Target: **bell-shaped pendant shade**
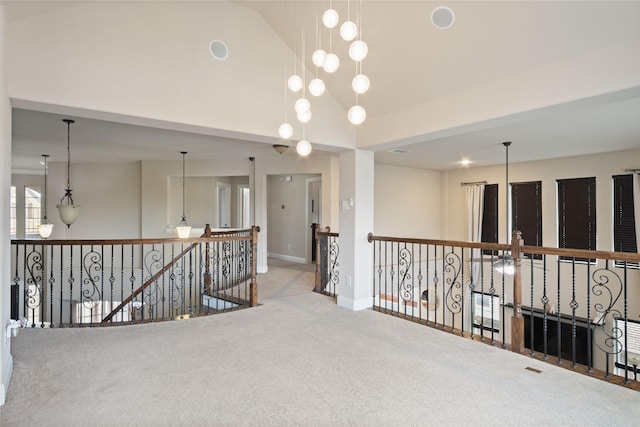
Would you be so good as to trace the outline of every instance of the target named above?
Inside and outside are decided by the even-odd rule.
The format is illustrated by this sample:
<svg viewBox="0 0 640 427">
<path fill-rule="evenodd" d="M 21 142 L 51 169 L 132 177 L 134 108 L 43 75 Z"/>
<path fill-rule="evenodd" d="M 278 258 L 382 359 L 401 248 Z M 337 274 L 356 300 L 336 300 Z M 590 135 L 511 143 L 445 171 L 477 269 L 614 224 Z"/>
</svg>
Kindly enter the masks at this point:
<svg viewBox="0 0 640 427">
<path fill-rule="evenodd" d="M 53 226 L 53 224 L 48 223 L 44 223 L 44 220 L 38 227 L 38 231 L 41 238 L 46 239 L 52 234 Z"/>
<path fill-rule="evenodd" d="M 60 218 L 64 224 L 66 224 L 68 228 L 75 222 L 79 214 L 80 206 L 71 204 L 60 204 L 56 206 L 58 210 Z"/>
</svg>

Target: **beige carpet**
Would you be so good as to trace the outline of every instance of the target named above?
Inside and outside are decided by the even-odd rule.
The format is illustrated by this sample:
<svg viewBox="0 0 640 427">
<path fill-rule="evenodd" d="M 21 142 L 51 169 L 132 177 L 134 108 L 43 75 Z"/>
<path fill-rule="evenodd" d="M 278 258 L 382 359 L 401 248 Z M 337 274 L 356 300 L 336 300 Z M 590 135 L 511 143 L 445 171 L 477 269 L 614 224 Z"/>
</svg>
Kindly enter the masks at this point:
<svg viewBox="0 0 640 427">
<path fill-rule="evenodd" d="M 313 269 L 273 261 L 268 274 L 259 276 L 261 306 L 222 315 L 146 325 L 87 329 L 22 330 L 12 341 L 14 372 L 6 403 L 0 410 L 1 427 L 20 426 L 351 426 L 439 426 L 444 425 L 519 426 L 637 426 L 640 418 L 640 394 L 636 392 L 482 344 L 368 310 L 353 312 L 337 307 L 331 298 L 313 293 Z M 529 366 L 542 370 L 538 374 L 524 369 Z"/>
</svg>

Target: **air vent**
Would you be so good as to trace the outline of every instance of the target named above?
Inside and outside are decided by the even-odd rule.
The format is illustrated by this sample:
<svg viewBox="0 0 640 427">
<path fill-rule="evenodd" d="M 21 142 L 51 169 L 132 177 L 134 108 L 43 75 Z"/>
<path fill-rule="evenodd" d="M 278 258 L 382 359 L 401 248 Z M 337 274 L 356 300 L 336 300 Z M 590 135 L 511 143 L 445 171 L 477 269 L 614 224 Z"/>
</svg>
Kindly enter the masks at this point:
<svg viewBox="0 0 640 427">
<path fill-rule="evenodd" d="M 389 151 L 387 152 L 399 154 L 409 153 L 411 151 L 407 150 L 398 148 L 394 149 L 387 150 Z"/>
</svg>

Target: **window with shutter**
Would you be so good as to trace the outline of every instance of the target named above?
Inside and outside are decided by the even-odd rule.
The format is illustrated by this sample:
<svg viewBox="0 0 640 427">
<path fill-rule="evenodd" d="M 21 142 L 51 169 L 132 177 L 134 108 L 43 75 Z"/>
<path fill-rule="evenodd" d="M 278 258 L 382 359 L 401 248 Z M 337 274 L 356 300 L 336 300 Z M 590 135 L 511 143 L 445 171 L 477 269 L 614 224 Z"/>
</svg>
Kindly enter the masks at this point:
<svg viewBox="0 0 640 427">
<path fill-rule="evenodd" d="M 481 241 L 489 243 L 498 243 L 498 184 L 487 184 L 484 189 L 483 217 L 482 224 L 482 230 Z M 497 251 L 493 251 L 488 249 L 482 252 L 487 255 L 497 254 Z"/>
<path fill-rule="evenodd" d="M 619 252 L 626 252 L 637 253 L 638 251 L 636 236 L 636 230 L 634 205 L 633 186 L 634 182 L 632 173 L 625 175 L 621 175 L 613 176 L 613 223 L 614 251 Z M 639 263 L 626 263 L 627 267 L 638 268 Z M 625 262 L 616 261 L 616 266 L 620 267 L 624 267 Z"/>
<path fill-rule="evenodd" d="M 542 246 L 542 212 L 541 181 L 532 181 L 534 182 L 511 183 L 511 198 L 512 202 L 511 217 L 511 234 L 515 230 L 521 231 L 525 245 L 536 246 Z M 534 259 L 541 259 L 542 255 L 534 255 Z"/>
<path fill-rule="evenodd" d="M 575 249 L 596 250 L 596 204 L 595 177 L 581 178 L 557 180 L 558 214 L 558 247 Z M 576 261 L 589 262 L 595 263 L 595 259 L 575 258 Z M 560 257 L 561 260 L 572 260 L 574 258 Z"/>
</svg>

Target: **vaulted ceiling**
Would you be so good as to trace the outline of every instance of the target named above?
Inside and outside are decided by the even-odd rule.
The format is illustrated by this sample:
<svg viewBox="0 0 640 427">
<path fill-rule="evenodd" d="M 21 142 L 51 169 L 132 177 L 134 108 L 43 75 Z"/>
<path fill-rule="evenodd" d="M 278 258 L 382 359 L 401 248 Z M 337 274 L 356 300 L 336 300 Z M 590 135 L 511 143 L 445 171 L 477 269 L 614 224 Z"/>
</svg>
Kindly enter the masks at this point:
<svg viewBox="0 0 640 427">
<path fill-rule="evenodd" d="M 360 25 L 362 39 L 369 45 L 369 54 L 362 64 L 362 71 L 371 79 L 371 89 L 357 100 L 367 110 L 367 120 L 357 131 L 358 145 L 376 152 L 376 162 L 437 170 L 460 168 L 459 162 L 466 157 L 474 167 L 502 162 L 502 141 L 513 140 L 513 162 L 640 148 L 640 2 L 618 1 L 439 1 L 236 1 L 232 2 L 257 13 L 297 57 L 303 57 L 310 73 L 323 77 L 328 91 L 346 111 L 357 101 L 350 88 L 356 65 L 347 56 L 348 43 L 340 39 L 337 30 L 329 31 L 318 21 L 323 11 L 331 6 L 341 14 L 341 22 L 348 17 Z M 89 118 L 76 138 L 84 142 L 73 150 L 77 161 L 96 159 L 116 161 L 175 158 L 176 131 L 194 147 L 207 146 L 199 158 L 274 155 L 269 137 L 276 137 L 277 122 L 271 135 L 242 142 L 201 132 L 167 129 Z M 44 143 L 51 143 L 51 135 L 63 135 L 56 144 L 64 144 L 66 133 L 60 130 L 61 113 L 14 109 L 13 134 L 13 168 L 31 168 Z M 9 23 L 73 6 L 73 2 L 22 2 L 5 2 Z M 317 71 L 310 60 L 312 51 L 320 46 L 339 55 L 342 65 L 336 74 Z M 456 17 L 450 29 L 436 29 L 430 20 L 434 8 L 443 5 L 450 7 Z M 619 58 L 609 52 L 623 52 L 624 60 L 593 67 L 592 58 Z M 155 142 L 151 151 L 145 144 L 152 138 Z M 230 45 L 229 54 L 234 56 L 236 46 Z"/>
</svg>

